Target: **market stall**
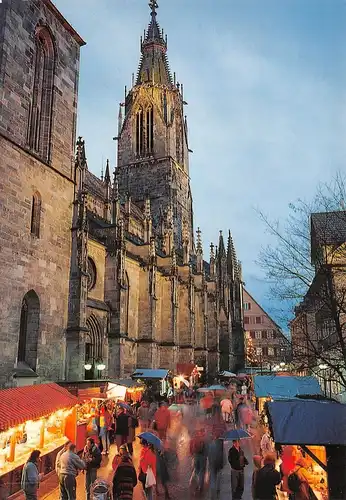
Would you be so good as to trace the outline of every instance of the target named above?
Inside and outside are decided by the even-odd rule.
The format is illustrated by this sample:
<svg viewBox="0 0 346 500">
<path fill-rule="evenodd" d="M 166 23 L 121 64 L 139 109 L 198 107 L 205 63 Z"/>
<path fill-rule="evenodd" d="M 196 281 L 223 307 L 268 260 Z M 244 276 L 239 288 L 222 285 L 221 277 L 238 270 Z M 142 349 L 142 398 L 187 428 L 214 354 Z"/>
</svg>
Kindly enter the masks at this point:
<svg viewBox="0 0 346 500">
<path fill-rule="evenodd" d="M 145 389 L 144 383 L 137 382 L 136 380 L 128 379 L 119 379 L 108 383 L 107 390 L 107 398 L 117 401 L 119 400 L 132 403 L 140 401 L 143 393 Z"/>
<path fill-rule="evenodd" d="M 172 378 L 169 371 L 164 369 L 147 369 L 137 368 L 135 372 L 131 376 L 132 380 L 137 380 L 143 383 L 144 382 L 149 390 L 159 393 L 162 396 L 168 393 L 169 388 L 172 387 L 173 383 Z"/>
<path fill-rule="evenodd" d="M 309 376 L 305 377 L 277 375 L 259 375 L 254 377 L 254 390 L 257 401 L 257 408 L 260 414 L 263 410 L 265 402 L 274 400 L 289 399 L 299 395 L 322 395 L 322 391 L 317 379 L 314 377 Z"/>
<path fill-rule="evenodd" d="M 290 400 L 275 401 L 267 403 L 265 409 L 267 413 L 270 431 L 273 439 L 279 445 L 292 448 L 293 463 L 299 463 L 302 459 L 308 474 L 310 486 L 318 500 L 341 500 L 346 498 L 346 481 L 344 472 L 346 464 L 346 405 L 323 399 L 307 399 L 295 398 Z"/>
<path fill-rule="evenodd" d="M 20 482 L 22 467 L 29 457 L 30 453 L 35 449 L 40 449 L 41 455 L 40 472 L 46 474 L 54 470 L 55 457 L 58 451 L 69 438 L 69 427 L 66 419 L 73 413 L 78 400 L 65 389 L 53 383 L 0 390 L 0 472 L 1 486 L 7 496 L 2 497 L 7 498 L 20 489 Z"/>
</svg>

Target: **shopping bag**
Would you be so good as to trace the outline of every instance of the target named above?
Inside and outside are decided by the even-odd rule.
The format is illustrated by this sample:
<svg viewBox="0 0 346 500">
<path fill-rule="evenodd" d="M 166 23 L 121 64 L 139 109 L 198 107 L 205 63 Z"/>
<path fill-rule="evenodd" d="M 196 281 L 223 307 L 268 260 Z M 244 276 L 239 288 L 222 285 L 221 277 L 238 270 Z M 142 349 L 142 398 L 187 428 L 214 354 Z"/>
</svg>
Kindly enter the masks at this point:
<svg viewBox="0 0 346 500">
<path fill-rule="evenodd" d="M 156 479 L 153 472 L 151 467 L 149 465 L 147 471 L 146 475 L 146 479 L 145 488 L 149 488 L 155 486 L 156 484 Z"/>
</svg>

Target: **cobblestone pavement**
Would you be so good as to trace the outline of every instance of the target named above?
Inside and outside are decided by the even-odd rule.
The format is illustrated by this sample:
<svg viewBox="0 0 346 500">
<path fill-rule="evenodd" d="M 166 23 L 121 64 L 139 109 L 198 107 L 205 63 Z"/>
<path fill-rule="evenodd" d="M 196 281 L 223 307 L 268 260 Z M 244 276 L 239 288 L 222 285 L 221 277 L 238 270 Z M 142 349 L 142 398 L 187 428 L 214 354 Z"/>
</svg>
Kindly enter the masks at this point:
<svg viewBox="0 0 346 500">
<path fill-rule="evenodd" d="M 193 428 L 195 420 L 186 418 L 184 421 L 184 425 L 176 426 L 172 431 L 171 437 L 176 441 L 176 445 L 179 461 L 177 468 L 171 476 L 171 481 L 169 485 L 169 490 L 172 500 L 190 500 L 190 498 L 208 500 L 215 500 L 207 492 L 202 496 L 197 497 L 190 495 L 189 488 L 189 482 L 192 471 L 192 462 L 188 452 L 189 446 L 189 429 Z M 243 500 L 251 500 L 252 457 L 255 444 L 250 440 L 242 441 L 242 446 L 248 459 L 250 465 L 245 469 L 245 488 Z M 39 496 L 39 500 L 59 500 L 59 493 L 57 485 L 57 478 L 54 472 L 51 478 L 43 482 L 40 489 Z M 222 472 L 221 489 L 219 500 L 231 500 L 230 475 L 230 468 L 227 462 Z M 98 476 L 111 481 L 112 475 L 112 471 L 111 466 L 116 447 L 112 444 L 110 456 L 103 458 L 102 466 L 98 472 Z M 77 500 L 85 500 L 84 475 L 80 474 L 77 479 Z M 141 485 L 137 485 L 134 495 L 134 500 L 143 500 L 144 497 Z M 134 461 L 136 467 L 139 454 L 140 446 L 137 439 L 134 449 Z M 230 443 L 225 443 L 225 456 L 227 456 Z M 162 500 L 165 496 L 159 493 L 156 498 Z M 24 500 L 24 496 L 18 498 L 18 500 Z"/>
</svg>

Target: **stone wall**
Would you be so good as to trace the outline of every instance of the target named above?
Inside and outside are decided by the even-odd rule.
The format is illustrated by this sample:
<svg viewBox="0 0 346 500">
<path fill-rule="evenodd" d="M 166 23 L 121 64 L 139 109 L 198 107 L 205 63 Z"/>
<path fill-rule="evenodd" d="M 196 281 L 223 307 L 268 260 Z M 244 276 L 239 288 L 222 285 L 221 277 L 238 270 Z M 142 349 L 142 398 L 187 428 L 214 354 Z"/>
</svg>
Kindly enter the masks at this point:
<svg viewBox="0 0 346 500">
<path fill-rule="evenodd" d="M 38 348 L 37 372 L 42 378 L 57 379 L 63 377 L 64 353 L 64 334 L 67 323 L 68 291 L 70 261 L 73 184 L 41 163 L 19 148 L 0 136 L 0 172 L 2 187 L 0 191 L 1 220 L 0 237 L 1 245 L 0 278 L 1 301 L 0 306 L 0 347 L 2 354 L 2 368 L 0 376 L 0 383 L 5 384 L 8 374 L 14 367 L 17 355 L 21 306 L 24 295 L 31 290 L 35 290 L 40 302 L 40 334 Z M 40 238 L 31 235 L 31 219 L 33 194 L 38 191 L 41 195 L 42 200 L 40 229 Z"/>
<path fill-rule="evenodd" d="M 96 268 L 96 281 L 94 286 L 88 293 L 89 298 L 98 300 L 103 301 L 105 292 L 105 270 L 106 250 L 104 246 L 97 242 L 92 240 L 89 237 L 88 244 L 88 255 L 94 263 Z"/>
</svg>

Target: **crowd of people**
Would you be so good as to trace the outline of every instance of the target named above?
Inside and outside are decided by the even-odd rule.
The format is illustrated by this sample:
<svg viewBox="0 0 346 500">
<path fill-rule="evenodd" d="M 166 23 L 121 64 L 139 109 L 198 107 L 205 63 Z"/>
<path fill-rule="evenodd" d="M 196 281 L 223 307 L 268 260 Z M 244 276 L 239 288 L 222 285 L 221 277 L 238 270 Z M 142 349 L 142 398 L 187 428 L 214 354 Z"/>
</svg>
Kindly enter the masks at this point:
<svg viewBox="0 0 346 500">
<path fill-rule="evenodd" d="M 207 392 L 190 391 L 180 390 L 173 406 L 168 405 L 173 402 L 153 393 L 144 395 L 141 401 L 135 403 L 103 404 L 95 416 L 95 437 L 88 437 L 83 453 L 77 454 L 75 444 L 68 441 L 56 456 L 56 472 L 59 478 L 60 500 L 74 500 L 78 498 L 76 477 L 81 472 L 85 477 L 85 489 L 87 500 L 94 500 L 95 484 L 97 487 L 97 472 L 102 463 L 102 457 L 109 454 L 111 445 L 117 449 L 112 463 L 113 477 L 108 491 L 102 499 L 131 500 L 137 483 L 141 485 L 145 499 L 152 500 L 158 492 L 170 499 L 170 484 L 173 480 L 178 461 L 176 442 L 183 428 L 188 434 L 192 471 L 189 483 L 190 493 L 198 498 L 205 494 L 212 499 L 218 499 L 221 488 L 221 473 L 227 462 L 224 451 L 224 443 L 230 431 L 241 429 L 251 445 L 246 445 L 246 454 L 253 453 L 252 497 L 256 500 L 273 500 L 277 498 L 277 486 L 288 492 L 290 500 L 308 500 L 312 498 L 305 472 L 305 463 L 293 459 L 288 449 L 276 449 L 267 428 L 261 437 L 257 454 L 253 454 L 256 448 L 252 433 L 256 428 L 259 420 L 253 404 L 252 393 L 243 387 L 239 391 Z M 241 438 L 234 437 L 228 453 L 228 463 L 230 468 L 232 500 L 240 500 L 244 494 L 244 472 L 249 463 L 243 449 Z M 27 500 L 37 500 L 38 488 L 40 479 L 38 463 L 40 452 L 36 449 L 23 469 L 22 486 Z M 140 437 L 141 448 L 138 457 L 134 457 L 134 441 L 137 433 Z M 280 473 L 276 468 L 276 460 L 281 456 Z"/>
</svg>

